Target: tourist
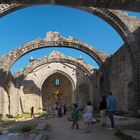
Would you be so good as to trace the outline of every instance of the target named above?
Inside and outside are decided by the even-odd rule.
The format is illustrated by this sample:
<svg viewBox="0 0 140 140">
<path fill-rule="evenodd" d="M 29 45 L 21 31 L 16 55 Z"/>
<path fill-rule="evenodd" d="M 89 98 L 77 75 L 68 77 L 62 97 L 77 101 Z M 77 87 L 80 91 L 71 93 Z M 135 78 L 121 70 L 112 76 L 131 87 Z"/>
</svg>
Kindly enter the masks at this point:
<svg viewBox="0 0 140 140">
<path fill-rule="evenodd" d="M 67 109 L 66 104 L 64 104 L 64 115 L 66 115 Z"/>
<path fill-rule="evenodd" d="M 109 92 L 109 96 L 107 98 L 107 114 L 109 118 L 111 124 L 111 128 L 107 128 L 110 130 L 114 128 L 114 114 L 116 110 L 116 98 L 113 94 L 112 96 L 112 92 Z"/>
<path fill-rule="evenodd" d="M 93 119 L 93 107 L 90 101 L 88 101 L 86 106 L 85 107 L 83 117 L 86 124 L 86 133 L 91 132 L 92 123 Z"/>
<path fill-rule="evenodd" d="M 31 118 L 34 117 L 35 118 L 34 112 L 34 108 L 33 105 L 30 109 L 31 113 Z"/>
<path fill-rule="evenodd" d="M 66 114 L 66 115 L 68 121 L 72 121 L 72 114 L 71 110 L 72 112 L 72 107 L 68 107 Z"/>
<path fill-rule="evenodd" d="M 73 129 L 76 124 L 76 128 L 78 131 L 79 127 L 78 123 L 79 117 L 79 111 L 78 104 L 74 103 L 76 104 L 73 104 L 72 113 L 72 117 L 73 123 L 71 128 Z"/>
<path fill-rule="evenodd" d="M 57 101 L 54 105 L 55 115 L 56 117 L 58 113 L 58 104 Z"/>
<path fill-rule="evenodd" d="M 64 105 L 62 103 L 61 108 L 61 112 L 63 118 L 64 112 Z"/>
<path fill-rule="evenodd" d="M 107 103 L 106 98 L 107 97 L 103 96 L 102 95 L 101 100 L 99 107 L 101 118 L 101 126 L 106 126 L 106 115 Z"/>
<path fill-rule="evenodd" d="M 62 110 L 60 104 L 58 107 L 58 117 L 62 117 Z"/>
</svg>

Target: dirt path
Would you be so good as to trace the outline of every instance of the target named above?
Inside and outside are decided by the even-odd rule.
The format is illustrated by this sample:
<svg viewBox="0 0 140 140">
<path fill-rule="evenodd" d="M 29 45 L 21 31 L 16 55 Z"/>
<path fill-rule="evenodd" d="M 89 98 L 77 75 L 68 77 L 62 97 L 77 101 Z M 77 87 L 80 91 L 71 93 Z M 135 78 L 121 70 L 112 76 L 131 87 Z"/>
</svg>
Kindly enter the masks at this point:
<svg viewBox="0 0 140 140">
<path fill-rule="evenodd" d="M 80 129 L 79 130 L 73 129 L 70 128 L 72 123 L 72 122 L 66 120 L 66 118 L 60 118 L 54 117 L 56 118 L 47 119 L 46 121 L 51 125 L 51 129 L 48 134 L 49 135 L 49 139 L 52 140 L 120 140 L 119 138 L 113 135 L 113 134 L 115 131 L 116 130 L 111 131 L 113 130 L 108 131 L 106 128 L 101 128 L 99 123 L 93 125 L 93 127 L 92 132 L 88 133 L 85 133 L 85 127 L 83 121 L 80 121 L 79 124 Z"/>
</svg>

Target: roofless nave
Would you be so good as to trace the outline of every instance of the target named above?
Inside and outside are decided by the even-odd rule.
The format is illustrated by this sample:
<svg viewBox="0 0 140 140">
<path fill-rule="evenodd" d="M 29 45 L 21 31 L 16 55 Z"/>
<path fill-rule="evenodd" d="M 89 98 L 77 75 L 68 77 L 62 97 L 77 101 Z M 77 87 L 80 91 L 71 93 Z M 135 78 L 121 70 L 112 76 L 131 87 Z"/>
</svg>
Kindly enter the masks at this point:
<svg viewBox="0 0 140 140">
<path fill-rule="evenodd" d="M 24 101 L 28 98 L 31 102 L 33 104 L 37 102 L 36 106 L 36 111 L 40 111 L 37 109 L 45 106 L 45 101 L 42 99 L 46 98 L 49 104 L 53 104 L 55 101 L 55 96 L 49 97 L 50 94 L 60 93 L 61 97 L 60 101 L 62 102 L 65 100 L 70 104 L 75 101 L 78 101 L 81 106 L 82 107 L 86 100 L 91 100 L 96 105 L 97 100 L 100 95 L 105 95 L 110 89 L 119 101 L 117 108 L 124 111 L 138 111 L 140 108 L 140 52 L 139 46 L 140 46 L 139 38 L 140 36 L 140 20 L 133 17 L 130 17 L 122 12 L 117 10 L 110 10 L 106 9 L 89 7 L 90 6 L 81 7 L 75 4 L 74 8 L 79 8 L 83 10 L 87 11 L 100 17 L 109 23 L 120 35 L 124 41 L 124 45 L 115 53 L 111 56 L 106 55 L 106 54 L 95 49 L 91 46 L 84 43 L 73 38 L 65 38 L 57 33 L 50 33 L 49 36 L 53 36 L 50 41 L 48 38 L 40 39 L 35 40 L 24 45 L 3 56 L 0 58 L 1 78 L 0 98 L 1 102 L 1 115 L 10 114 L 15 115 L 24 111 L 28 111 L 30 106 Z M 57 57 L 48 56 L 46 59 L 35 60 L 36 62 L 40 61 L 41 63 L 35 66 L 35 62 L 31 62 L 30 66 L 28 66 L 17 76 L 11 74 L 9 70 L 14 63 L 24 55 L 29 52 L 34 50 L 39 49 L 46 47 L 55 47 L 53 46 L 61 47 L 65 47 L 77 49 L 82 51 L 86 53 L 90 56 L 99 64 L 100 68 L 97 71 L 91 68 L 87 68 L 86 64 L 80 60 L 67 59 L 67 57 L 59 57 L 62 55 L 56 55 Z M 0 9 L 1 17 L 17 9 L 22 8 L 27 6 L 25 4 L 5 4 L 0 5 Z M 62 87 L 55 86 L 54 81 L 58 80 L 62 81 Z M 65 92 L 65 88 L 70 84 L 68 94 L 60 92 L 61 91 Z M 48 87 L 45 85 L 49 85 L 49 89 L 45 87 Z M 67 86 L 66 83 L 70 83 Z M 46 91 L 48 91 L 46 95 Z"/>
</svg>

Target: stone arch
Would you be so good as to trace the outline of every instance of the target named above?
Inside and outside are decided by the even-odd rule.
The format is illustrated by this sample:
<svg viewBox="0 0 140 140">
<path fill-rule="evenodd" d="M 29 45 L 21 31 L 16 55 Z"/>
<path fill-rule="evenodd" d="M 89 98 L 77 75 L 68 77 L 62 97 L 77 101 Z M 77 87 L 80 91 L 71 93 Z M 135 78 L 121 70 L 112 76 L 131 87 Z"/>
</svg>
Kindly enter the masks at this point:
<svg viewBox="0 0 140 140">
<path fill-rule="evenodd" d="M 111 25 L 121 36 L 125 43 L 127 43 L 127 46 L 132 48 L 132 57 L 133 65 L 134 73 L 133 71 L 134 79 L 134 87 L 137 89 L 135 90 L 139 90 L 139 80 L 136 79 L 136 77 L 139 77 L 139 69 L 138 64 L 139 64 L 137 59 L 138 55 L 136 51 L 136 46 L 135 42 L 136 38 L 134 37 L 133 32 L 140 27 L 140 20 L 136 19 L 137 18 L 129 17 L 129 16 L 125 14 L 120 11 L 116 10 L 110 10 L 101 8 L 85 7 L 81 7 L 83 6 L 87 6 L 85 2 L 85 4 L 82 3 L 82 6 L 78 6 L 75 3 L 76 7 L 74 5 L 73 7 L 81 9 L 86 9 L 84 10 L 88 11 L 93 14 L 96 14 L 97 11 L 97 16 L 101 17 L 103 19 Z M 30 5 L 18 4 L 14 3 L 16 4 L 4 4 L 0 5 L 0 17 L 1 17 L 9 13 L 18 9 L 25 8 L 23 7 L 32 6 Z M 0 58 L 1 59 L 0 62 L 2 65 L 2 69 L 7 72 L 7 65 L 3 65 L 3 59 Z M 49 1 L 48 3 L 55 4 L 53 1 Z M 67 4 L 65 5 L 69 6 L 71 5 Z M 56 3 L 58 4 L 62 5 L 60 3 Z M 96 6 L 96 1 L 95 4 Z M 90 6 L 92 6 L 91 4 Z M 7 58 L 6 56 L 5 58 Z M 138 92 L 139 94 L 139 91 Z"/>
<path fill-rule="evenodd" d="M 62 36 L 57 32 L 48 32 L 47 35 L 47 37 L 43 39 L 37 39 L 26 44 L 20 47 L 15 49 L 9 53 L 5 55 L 0 58 L 0 68 L 4 70 L 2 71 L 8 72 L 13 64 L 21 57 L 26 54 L 34 50 L 41 49 L 41 48 L 54 47 L 62 47 L 71 48 L 75 49 L 80 50 L 86 53 L 90 56 L 100 65 L 105 61 L 108 56 L 104 53 L 93 48 L 93 47 L 71 37 L 65 38 Z"/>
<path fill-rule="evenodd" d="M 72 87 L 73 91 L 76 87 L 75 84 L 73 80 L 68 74 L 64 72 L 59 70 L 56 70 L 54 71 L 50 73 L 48 73 L 50 74 L 45 76 L 47 77 L 44 77 L 40 84 L 40 86 L 41 88 L 44 82 L 49 76 L 54 74 L 55 73 L 59 73 L 63 75 L 69 79 L 71 81 L 72 85 Z"/>
<path fill-rule="evenodd" d="M 83 6 L 73 5 L 66 4 L 65 6 L 74 7 L 74 8 L 84 10 L 92 14 L 94 14 L 96 15 L 107 22 L 108 23 L 118 32 L 124 41 L 125 42 L 131 45 L 131 42 L 133 41 L 133 37 L 130 33 L 137 29 L 140 25 L 140 20 L 134 17 L 131 17 L 129 16 L 125 13 L 118 10 L 110 10 L 102 8 L 96 8 Z M 2 4 L 0 7 L 0 17 L 5 16 L 7 14 L 17 10 L 20 9 L 31 6 L 33 6 L 33 4 L 29 5 L 23 4 L 14 3 L 16 4 Z M 58 5 L 62 5 L 61 3 Z M 48 3 L 49 5 L 49 2 Z"/>
<path fill-rule="evenodd" d="M 63 104 L 67 104 L 72 105 L 72 98 L 73 94 L 72 94 L 74 89 L 73 88 L 73 83 L 71 78 L 66 73 L 56 70 L 58 71 L 56 71 L 51 74 L 49 74 L 49 75 L 44 81 L 42 85 L 41 92 L 42 90 L 42 101 L 43 107 L 46 106 L 50 105 L 54 105 L 57 102 Z M 57 77 L 57 80 L 60 80 L 60 85 L 55 85 L 55 81 Z M 45 105 L 45 103 L 47 103 L 48 101 L 48 104 Z M 47 102 L 44 101 L 46 101 L 46 100 L 47 98 Z"/>
<path fill-rule="evenodd" d="M 66 57 L 58 57 L 52 58 L 45 57 L 38 59 L 29 64 L 27 67 L 22 70 L 15 73 L 14 74 L 14 78 L 18 78 L 21 77 L 19 78 L 23 77 L 23 78 L 25 77 L 31 72 L 38 67 L 42 65 L 53 63 L 58 62 L 62 63 L 66 63 L 74 65 L 78 67 L 86 73 L 89 77 L 94 73 L 95 69 L 91 68 L 86 64 L 84 62 L 80 62 L 75 59 L 70 58 Z"/>
</svg>

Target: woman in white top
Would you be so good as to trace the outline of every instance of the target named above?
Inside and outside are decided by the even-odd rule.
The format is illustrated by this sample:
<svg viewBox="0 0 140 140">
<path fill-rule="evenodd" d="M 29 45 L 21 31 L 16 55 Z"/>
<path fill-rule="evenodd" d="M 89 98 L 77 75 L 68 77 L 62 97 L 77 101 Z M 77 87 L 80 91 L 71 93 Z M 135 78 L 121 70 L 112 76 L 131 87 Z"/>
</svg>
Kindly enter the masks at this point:
<svg viewBox="0 0 140 140">
<path fill-rule="evenodd" d="M 87 133 L 91 131 L 92 122 L 93 118 L 93 107 L 90 101 L 88 101 L 86 106 L 84 110 L 84 114 L 83 117 L 85 122 L 87 126 L 86 130 L 87 129 L 86 131 Z"/>
</svg>

